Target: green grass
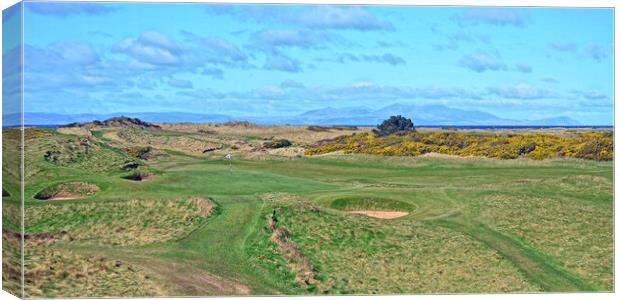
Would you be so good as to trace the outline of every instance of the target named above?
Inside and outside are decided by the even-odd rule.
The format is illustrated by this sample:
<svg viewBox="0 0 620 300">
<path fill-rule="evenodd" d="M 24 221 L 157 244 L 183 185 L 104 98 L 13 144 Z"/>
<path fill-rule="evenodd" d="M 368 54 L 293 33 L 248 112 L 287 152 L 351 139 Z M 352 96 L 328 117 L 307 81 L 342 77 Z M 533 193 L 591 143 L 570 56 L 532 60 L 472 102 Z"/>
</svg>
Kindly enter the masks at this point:
<svg viewBox="0 0 620 300">
<path fill-rule="evenodd" d="M 542 253 L 522 240 L 510 237 L 493 230 L 482 224 L 464 224 L 457 221 L 445 220 L 436 222 L 441 226 L 462 232 L 498 251 L 503 256 L 507 258 L 520 269 L 531 282 L 537 284 L 545 291 L 565 292 L 572 291 L 592 291 L 600 289 L 583 281 L 582 279 L 563 268 L 551 257 Z"/>
<path fill-rule="evenodd" d="M 106 163 L 104 158 L 66 165 L 52 164 L 41 159 L 41 147 L 32 147 L 38 151 L 29 160 L 44 170 L 29 177 L 25 193 L 27 232 L 49 232 L 65 230 L 76 237 L 73 241 L 52 242 L 48 247 L 62 253 L 69 250 L 76 255 L 98 255 L 121 260 L 143 270 L 178 295 L 235 294 L 241 290 L 221 287 L 242 286 L 254 294 L 373 293 L 519 292 L 532 291 L 610 291 L 613 287 L 613 226 L 612 163 L 569 159 L 540 161 L 520 160 L 503 161 L 490 159 L 385 157 L 352 155 L 283 159 L 272 157 L 247 158 L 236 157 L 231 164 L 220 158 L 200 158 L 169 152 L 169 156 L 145 163 L 159 176 L 149 181 L 135 182 L 122 179 L 128 173 L 112 166 L 93 173 L 88 167 Z M 275 210 L 279 223 L 290 231 L 291 239 L 316 267 L 318 284 L 309 289 L 297 283 L 291 267 L 271 240 L 266 217 Z M 90 182 L 100 187 L 99 193 L 82 199 L 43 202 L 32 197 L 47 186 L 70 181 Z M 197 211 L 184 201 L 195 196 L 212 198 L 218 205 L 217 213 L 205 220 L 191 218 Z M 342 211 L 353 209 L 403 210 L 411 214 L 394 220 L 381 220 Z M 114 148 L 102 143 L 93 155 L 124 156 Z M 182 278 L 203 274 L 217 278 L 198 285 Z M 134 229 L 128 235 L 116 229 L 129 226 Z M 110 289 L 109 296 L 120 295 L 122 291 Z M 60 296 L 62 291 L 45 290 Z"/>
</svg>

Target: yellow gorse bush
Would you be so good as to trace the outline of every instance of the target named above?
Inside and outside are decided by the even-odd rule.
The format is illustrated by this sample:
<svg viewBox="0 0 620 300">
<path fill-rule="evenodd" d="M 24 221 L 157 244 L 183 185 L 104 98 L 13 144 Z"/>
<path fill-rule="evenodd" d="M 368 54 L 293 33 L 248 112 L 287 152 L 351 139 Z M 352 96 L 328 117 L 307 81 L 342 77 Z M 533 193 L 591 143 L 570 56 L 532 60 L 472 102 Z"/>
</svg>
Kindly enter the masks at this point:
<svg viewBox="0 0 620 300">
<path fill-rule="evenodd" d="M 378 137 L 371 133 L 337 137 L 332 142 L 310 147 L 305 150 L 305 155 L 316 155 L 339 151 L 346 153 L 354 153 L 396 156 L 416 156 L 427 153 L 437 153 L 461 156 L 479 156 L 503 159 L 514 159 L 520 157 L 526 157 L 539 160 L 550 158 L 570 157 L 601 161 L 613 160 L 613 132 L 608 132 L 594 132 L 582 133 L 571 136 L 562 136 L 544 133 L 528 134 L 510 134 L 506 135 L 490 134 L 477 134 L 456 132 L 408 133 L 397 133 L 383 137 Z"/>
</svg>

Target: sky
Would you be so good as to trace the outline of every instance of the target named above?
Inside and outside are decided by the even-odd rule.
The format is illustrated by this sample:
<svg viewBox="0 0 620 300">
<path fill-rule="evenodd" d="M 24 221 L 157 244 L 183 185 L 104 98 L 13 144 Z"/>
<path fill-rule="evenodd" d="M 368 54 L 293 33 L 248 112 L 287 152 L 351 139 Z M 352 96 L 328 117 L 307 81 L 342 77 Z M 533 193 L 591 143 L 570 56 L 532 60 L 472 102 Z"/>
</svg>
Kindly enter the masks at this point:
<svg viewBox="0 0 620 300">
<path fill-rule="evenodd" d="M 522 120 L 566 116 L 588 125 L 612 125 L 613 119 L 613 9 L 558 8 L 278 5 L 103 3 L 48 3 L 26 2 L 24 11 L 25 111 L 65 114 L 131 112 L 186 112 L 210 114 L 275 116 L 293 115 L 316 109 L 358 107 L 377 109 L 393 104 L 435 105 L 487 112 L 503 118 Z M 3 46 L 3 56 L 10 55 L 11 49 Z M 13 17 L 4 13 L 5 25 Z"/>
</svg>

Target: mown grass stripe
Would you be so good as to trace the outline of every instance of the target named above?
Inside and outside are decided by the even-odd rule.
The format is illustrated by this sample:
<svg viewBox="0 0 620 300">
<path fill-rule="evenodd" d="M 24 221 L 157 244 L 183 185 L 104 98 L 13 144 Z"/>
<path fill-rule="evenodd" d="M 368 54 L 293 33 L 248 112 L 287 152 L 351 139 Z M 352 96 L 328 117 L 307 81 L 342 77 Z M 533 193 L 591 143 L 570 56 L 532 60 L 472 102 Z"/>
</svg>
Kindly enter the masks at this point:
<svg viewBox="0 0 620 300">
<path fill-rule="evenodd" d="M 600 288 L 587 283 L 577 276 L 571 273 L 559 265 L 550 258 L 524 242 L 496 231 L 482 224 L 469 224 L 452 219 L 434 220 L 438 225 L 461 232 L 483 243 L 511 261 L 517 267 L 523 272 L 526 277 L 542 287 L 543 291 L 556 292 L 581 291 L 591 291 L 600 290 Z"/>
</svg>

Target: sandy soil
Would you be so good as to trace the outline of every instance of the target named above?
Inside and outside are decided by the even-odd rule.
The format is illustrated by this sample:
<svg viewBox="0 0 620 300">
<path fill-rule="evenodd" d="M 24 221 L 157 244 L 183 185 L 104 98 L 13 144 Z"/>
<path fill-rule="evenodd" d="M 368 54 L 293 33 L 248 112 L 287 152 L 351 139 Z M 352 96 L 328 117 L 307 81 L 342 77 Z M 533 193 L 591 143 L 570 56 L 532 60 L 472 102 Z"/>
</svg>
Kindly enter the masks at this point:
<svg viewBox="0 0 620 300">
<path fill-rule="evenodd" d="M 77 199 L 81 197 L 82 196 L 76 195 L 70 195 L 72 196 L 66 195 L 68 196 L 60 196 L 52 197 L 48 199 L 46 199 L 46 201 L 55 200 L 66 200 Z"/>
<path fill-rule="evenodd" d="M 349 211 L 349 213 L 356 214 L 361 214 L 366 215 L 370 217 L 382 219 L 392 219 L 399 218 L 405 216 L 409 214 L 408 212 L 394 211 L 383 211 L 363 210 L 360 210 L 356 211 Z"/>
</svg>

